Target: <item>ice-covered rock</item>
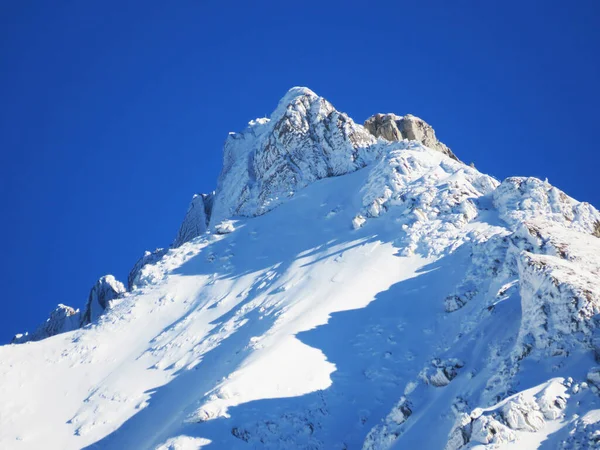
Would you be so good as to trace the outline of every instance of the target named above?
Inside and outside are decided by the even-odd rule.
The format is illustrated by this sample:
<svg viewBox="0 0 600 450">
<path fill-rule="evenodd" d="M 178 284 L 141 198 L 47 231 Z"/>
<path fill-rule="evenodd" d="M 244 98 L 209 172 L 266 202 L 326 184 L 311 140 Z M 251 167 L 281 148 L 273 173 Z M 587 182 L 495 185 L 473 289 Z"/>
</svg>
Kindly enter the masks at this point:
<svg viewBox="0 0 600 450">
<path fill-rule="evenodd" d="M 571 429 L 566 439 L 561 442 L 557 448 L 560 450 L 586 450 L 600 447 L 600 409 L 592 409 L 581 417 L 577 417 L 570 426 Z"/>
<path fill-rule="evenodd" d="M 128 276 L 128 290 L 130 291 L 138 287 L 142 287 L 150 282 L 147 272 L 143 270 L 146 266 L 151 265 L 162 259 L 169 249 L 158 248 L 152 252 L 146 251 L 142 257 L 135 263 Z"/>
<path fill-rule="evenodd" d="M 235 232 L 235 227 L 233 221 L 229 220 L 227 220 L 215 225 L 215 232 L 220 235 L 232 233 L 234 230 Z"/>
<path fill-rule="evenodd" d="M 109 301 L 119 297 L 126 292 L 125 286 L 111 275 L 106 275 L 98 280 L 91 289 L 85 309 L 83 313 L 79 310 L 63 304 L 59 304 L 56 309 L 51 312 L 49 318 L 32 333 L 17 334 L 11 342 L 17 344 L 33 341 L 38 341 L 59 334 L 75 330 L 96 320 L 102 314 L 109 304 Z"/>
<path fill-rule="evenodd" d="M 493 193 L 493 203 L 498 210 L 502 219 L 513 226 L 530 219 L 538 218 L 542 216 L 555 224 L 594 235 L 598 230 L 600 222 L 600 212 L 587 202 L 578 202 L 547 182 L 531 177 L 510 177 L 503 181 Z"/>
<path fill-rule="evenodd" d="M 520 228 L 521 234 L 515 235 L 514 246 L 523 245 L 519 237 L 527 230 L 530 234 L 524 248 L 517 257 L 517 264 L 520 283 L 521 307 L 523 312 L 519 340 L 523 348 L 533 345 L 540 350 L 539 356 L 548 355 L 568 355 L 575 347 L 593 348 L 593 338 L 597 325 L 594 319 L 600 311 L 600 288 L 598 284 L 598 273 L 600 273 L 600 239 L 580 231 L 575 231 L 577 227 L 566 228 L 539 221 L 528 222 L 528 227 Z"/>
<path fill-rule="evenodd" d="M 411 402 L 403 395 L 381 424 L 372 429 L 367 436 L 363 444 L 363 450 L 376 450 L 389 448 L 397 439 L 401 433 L 401 427 L 413 413 Z"/>
<path fill-rule="evenodd" d="M 328 101 L 306 88 L 293 88 L 283 98 L 269 119 L 260 119 L 250 122 L 249 127 L 241 133 L 231 133 L 225 144 L 223 166 L 219 179 L 214 201 L 211 224 L 218 223 L 235 215 L 250 216 L 260 215 L 272 209 L 291 196 L 298 190 L 319 179 L 346 174 L 363 167 L 374 160 L 377 152 L 376 139 L 360 125 L 355 124 L 347 115 L 336 110 Z"/>
<path fill-rule="evenodd" d="M 367 130 L 376 137 L 379 137 L 391 142 L 400 141 L 404 139 L 417 141 L 430 148 L 438 151 L 458 161 L 458 159 L 448 147 L 437 139 L 434 129 L 423 120 L 410 114 L 403 116 L 398 116 L 394 114 L 376 114 L 365 121 L 364 125 Z"/>
<path fill-rule="evenodd" d="M 425 255 L 438 254 L 448 248 L 449 243 L 461 244 L 466 232 L 466 225 L 476 218 L 479 213 L 475 200 L 490 193 L 499 185 L 496 180 L 437 152 L 433 152 L 418 142 L 400 142 L 389 146 L 381 157 L 372 167 L 366 182 L 361 191 L 363 208 L 362 215 L 368 218 L 376 218 L 393 209 L 394 216 L 404 232 L 404 238 L 403 253 L 408 255 L 417 251 Z"/>
<path fill-rule="evenodd" d="M 487 444 L 500 444 L 512 442 L 515 440 L 516 436 L 512 430 L 492 416 L 483 415 L 472 422 L 471 426 L 470 441 L 474 443 Z"/>
<path fill-rule="evenodd" d="M 177 247 L 206 232 L 210 218 L 214 193 L 209 194 L 196 194 L 191 201 L 184 219 L 181 225 L 176 238 L 173 244 L 173 247 Z"/>
<path fill-rule="evenodd" d="M 365 217 L 361 214 L 358 214 L 353 218 L 352 223 L 352 228 L 356 230 L 362 227 L 366 222 L 367 221 Z"/>
<path fill-rule="evenodd" d="M 12 343 L 22 343 L 32 341 L 37 341 L 62 333 L 74 330 L 80 327 L 81 317 L 80 311 L 68 306 L 61 304 L 59 304 L 56 309 L 51 312 L 46 322 L 37 328 L 34 332 L 30 333 L 18 334 L 13 338 Z"/>
<path fill-rule="evenodd" d="M 457 418 L 454 426 L 449 434 L 445 450 L 457 450 L 464 447 L 468 444 L 482 444 L 487 448 L 488 443 L 492 449 L 494 445 L 505 444 L 518 441 L 519 436 L 518 432 L 534 433 L 541 430 L 547 425 L 547 421 L 560 419 L 567 405 L 566 387 L 562 379 L 554 379 L 546 383 L 511 396 L 497 404 L 488 408 L 476 408 L 469 414 L 460 414 Z"/>
<path fill-rule="evenodd" d="M 125 286 L 112 275 L 107 275 L 100 278 L 91 289 L 86 307 L 82 317 L 82 325 L 90 323 L 98 319 L 99 316 L 103 314 L 105 310 L 109 305 L 110 301 L 119 297 L 126 292 Z"/>
<path fill-rule="evenodd" d="M 27 448 L 78 448 L 96 445 L 106 448 L 188 448 L 209 443 L 217 448 L 308 449 L 360 448 L 381 450 L 391 448 L 536 448 L 547 438 L 559 448 L 588 448 L 597 444 L 600 377 L 591 357 L 600 355 L 600 238 L 600 214 L 591 205 L 575 201 L 546 182 L 532 178 L 510 178 L 501 183 L 456 160 L 425 123 L 412 116 L 375 116 L 363 128 L 307 88 L 292 88 L 270 117 L 253 121 L 243 133 L 232 133 L 225 144 L 224 165 L 211 208 L 211 196 L 195 196 L 172 247 L 145 253 L 128 276 L 128 292 L 113 278 L 94 287 L 84 314 L 61 305 L 41 331 L 16 338 L 15 343 L 67 331 L 100 317 L 96 325 L 36 345 L 0 347 L 0 432 L 0 447 L 12 448 L 17 440 Z"/>
<path fill-rule="evenodd" d="M 464 362 L 458 359 L 454 358 L 443 360 L 437 358 L 432 361 L 431 366 L 427 368 L 421 373 L 421 377 L 426 383 L 436 387 L 442 387 L 447 385 L 458 375 L 458 371 L 464 366 Z"/>
<path fill-rule="evenodd" d="M 519 395 L 512 400 L 506 403 L 501 409 L 504 419 L 509 427 L 514 430 L 523 430 L 533 432 L 540 430 L 545 424 L 544 416 L 536 402 L 532 399 L 521 395 Z"/>
</svg>

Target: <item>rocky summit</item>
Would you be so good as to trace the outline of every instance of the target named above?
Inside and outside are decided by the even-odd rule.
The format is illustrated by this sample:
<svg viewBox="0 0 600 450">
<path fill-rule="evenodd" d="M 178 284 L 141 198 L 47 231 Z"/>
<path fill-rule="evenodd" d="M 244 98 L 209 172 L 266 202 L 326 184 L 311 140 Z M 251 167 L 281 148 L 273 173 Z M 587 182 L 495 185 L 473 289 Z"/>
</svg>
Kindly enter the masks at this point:
<svg viewBox="0 0 600 450">
<path fill-rule="evenodd" d="M 376 114 L 365 121 L 364 125 L 367 130 L 376 137 L 380 137 L 390 142 L 399 141 L 405 139 L 419 142 L 431 149 L 437 150 L 458 161 L 458 159 L 447 146 L 440 142 L 436 137 L 434 129 L 423 120 L 410 114 L 403 116 L 398 116 L 394 114 Z"/>
<path fill-rule="evenodd" d="M 270 117 L 252 120 L 244 131 L 230 134 L 225 141 L 222 168 L 213 193 L 195 194 L 171 245 L 146 252 L 132 267 L 126 286 L 108 274 L 93 286 L 82 311 L 60 304 L 43 324 L 0 348 L 0 448 L 5 449 L 387 449 L 585 449 L 600 446 L 600 212 L 588 203 L 577 201 L 546 181 L 528 177 L 511 177 L 501 181 L 462 163 L 426 122 L 410 114 L 375 114 L 362 125 L 307 88 L 293 88 L 283 97 Z"/>
</svg>

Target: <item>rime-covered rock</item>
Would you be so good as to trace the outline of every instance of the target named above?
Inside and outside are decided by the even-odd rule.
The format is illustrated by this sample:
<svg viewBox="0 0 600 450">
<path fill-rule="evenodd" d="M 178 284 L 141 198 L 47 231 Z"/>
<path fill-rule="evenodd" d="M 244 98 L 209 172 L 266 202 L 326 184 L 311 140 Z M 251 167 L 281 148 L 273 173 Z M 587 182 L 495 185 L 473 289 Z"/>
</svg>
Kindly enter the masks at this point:
<svg viewBox="0 0 600 450">
<path fill-rule="evenodd" d="M 444 360 L 437 358 L 432 361 L 431 366 L 423 370 L 420 377 L 427 383 L 435 387 L 442 387 L 446 386 L 458 375 L 458 371 L 464 366 L 465 363 L 455 358 Z"/>
<path fill-rule="evenodd" d="M 385 418 L 382 423 L 371 430 L 365 439 L 362 450 L 375 450 L 388 448 L 398 439 L 402 425 L 409 419 L 413 412 L 411 402 L 403 395 L 398 402 L 394 406 L 389 414 Z"/>
<path fill-rule="evenodd" d="M 215 225 L 215 232 L 220 235 L 232 233 L 234 230 L 235 232 L 235 227 L 233 221 L 229 220 L 227 220 Z"/>
<path fill-rule="evenodd" d="M 586 450 L 600 447 L 600 409 L 595 409 L 588 412 L 581 417 L 576 418 L 570 426 L 570 431 L 566 439 L 561 442 L 557 448 L 560 450 Z"/>
<path fill-rule="evenodd" d="M 531 177 L 510 177 L 503 181 L 493 193 L 493 202 L 500 214 L 500 217 L 510 225 L 514 226 L 524 221 L 542 216 L 552 223 L 596 236 L 600 221 L 600 212 L 587 202 L 578 202 L 547 182 Z"/>
<path fill-rule="evenodd" d="M 520 283 L 521 308 L 523 312 L 519 340 L 522 346 L 529 353 L 531 344 L 540 351 L 539 357 L 546 355 L 566 355 L 576 347 L 593 348 L 596 325 L 595 316 L 600 313 L 600 288 L 598 284 L 598 275 L 600 271 L 600 239 L 576 230 L 582 228 L 570 221 L 570 229 L 537 219 L 529 221 L 515 233 L 514 244 L 523 248 L 516 258 Z"/>
<path fill-rule="evenodd" d="M 215 196 L 211 224 L 216 224 L 235 215 L 250 216 L 260 215 L 272 209 L 291 196 L 298 190 L 319 179 L 346 174 L 363 167 L 374 160 L 377 153 L 376 139 L 360 125 L 355 124 L 347 115 L 336 110 L 328 101 L 306 88 L 292 88 L 285 96 L 269 118 L 258 119 L 250 123 L 247 129 L 240 133 L 231 133 L 225 144 L 223 166 L 219 179 Z"/>
<path fill-rule="evenodd" d="M 83 316 L 82 317 L 82 325 L 90 323 L 98 319 L 104 312 L 109 305 L 110 301 L 119 297 L 126 292 L 125 286 L 112 275 L 107 275 L 100 278 L 91 289 Z"/>
<path fill-rule="evenodd" d="M 169 249 L 158 248 L 152 252 L 146 251 L 142 257 L 135 263 L 128 276 L 128 292 L 136 288 L 146 285 L 149 281 L 147 273 L 143 273 L 143 269 L 147 266 L 155 263 L 164 257 L 168 250 Z"/>
<path fill-rule="evenodd" d="M 366 182 L 361 190 L 363 207 L 361 215 L 368 218 L 377 218 L 391 210 L 402 225 L 403 233 L 399 233 L 405 241 L 402 252 L 407 255 L 420 249 L 425 255 L 438 253 L 447 247 L 450 241 L 463 242 L 457 237 L 466 234 L 466 226 L 478 216 L 477 199 L 493 192 L 499 184 L 495 179 L 459 162 L 453 160 L 438 152 L 433 152 L 418 142 L 402 142 L 389 145 L 386 151 L 372 167 Z"/>
<path fill-rule="evenodd" d="M 106 275 L 98 280 L 91 289 L 85 309 L 83 313 L 79 310 L 63 304 L 59 304 L 56 309 L 51 312 L 49 318 L 32 333 L 17 334 L 11 342 L 17 344 L 33 341 L 38 341 L 59 334 L 75 330 L 96 320 L 104 311 L 107 307 L 110 301 L 123 295 L 126 291 L 125 286 L 111 275 Z"/>
<path fill-rule="evenodd" d="M 455 424 L 449 434 L 445 450 L 457 450 L 463 448 L 472 448 L 469 444 L 474 445 L 479 444 L 485 446 L 482 448 L 496 448 L 497 445 L 518 442 L 519 432 L 534 433 L 543 429 L 549 420 L 557 420 L 562 416 L 567 405 L 566 387 L 562 379 L 553 379 L 546 383 L 514 395 L 497 404 L 484 409 L 476 408 L 469 414 L 460 414 L 457 418 Z"/>
<path fill-rule="evenodd" d="M 51 312 L 48 319 L 32 333 L 17 334 L 13 339 L 11 343 L 22 343 L 32 341 L 38 341 L 55 335 L 61 333 L 63 333 L 77 329 L 80 325 L 81 317 L 80 311 L 68 306 L 61 304 L 59 304 L 56 309 Z"/>
<path fill-rule="evenodd" d="M 95 445 L 108 448 L 144 448 L 199 447 L 209 443 L 217 448 L 308 449 L 362 448 L 372 450 L 415 447 L 450 450 L 476 448 L 590 448 L 600 443 L 600 372 L 593 358 L 600 359 L 600 213 L 589 204 L 577 202 L 547 182 L 532 178 L 507 178 L 502 183 L 456 160 L 427 124 L 413 116 L 378 115 L 359 126 L 309 89 L 293 88 L 269 118 L 254 120 L 244 132 L 231 134 L 225 145 L 223 170 L 214 196 L 195 196 L 172 247 L 145 253 L 128 276 L 128 291 L 112 277 L 105 277 L 93 288 L 84 314 L 62 305 L 40 330 L 14 341 L 35 340 L 82 326 L 102 316 L 95 325 L 39 344 L 0 347 L 0 417 L 0 446 L 80 448 Z M 146 432 L 160 423 L 157 433 Z"/>
<path fill-rule="evenodd" d="M 173 244 L 173 247 L 177 247 L 206 232 L 208 225 L 211 213 L 213 197 L 213 193 L 209 194 L 196 194 L 191 201 L 184 219 L 181 225 L 176 238 Z"/>
</svg>

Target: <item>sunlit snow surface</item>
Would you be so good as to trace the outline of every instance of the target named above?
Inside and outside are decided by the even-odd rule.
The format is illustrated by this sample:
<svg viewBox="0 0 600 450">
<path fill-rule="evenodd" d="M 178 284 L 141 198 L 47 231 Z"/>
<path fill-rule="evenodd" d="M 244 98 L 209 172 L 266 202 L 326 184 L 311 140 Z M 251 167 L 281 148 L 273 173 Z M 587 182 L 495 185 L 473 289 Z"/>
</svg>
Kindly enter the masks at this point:
<svg viewBox="0 0 600 450">
<path fill-rule="evenodd" d="M 5 449 L 214 449 L 361 449 L 408 448 L 431 449 L 485 448 L 586 448 L 598 439 L 600 414 L 592 368 L 595 322 L 599 302 L 600 240 L 592 234 L 600 215 L 591 206 L 574 201 L 546 183 L 533 179 L 510 179 L 502 183 L 416 143 L 401 142 L 389 147 L 376 162 L 351 174 L 315 181 L 263 216 L 236 219 L 165 254 L 157 263 L 145 266 L 138 278 L 138 288 L 122 299 L 116 300 L 96 324 L 38 342 L 0 347 L 0 448 Z"/>
</svg>

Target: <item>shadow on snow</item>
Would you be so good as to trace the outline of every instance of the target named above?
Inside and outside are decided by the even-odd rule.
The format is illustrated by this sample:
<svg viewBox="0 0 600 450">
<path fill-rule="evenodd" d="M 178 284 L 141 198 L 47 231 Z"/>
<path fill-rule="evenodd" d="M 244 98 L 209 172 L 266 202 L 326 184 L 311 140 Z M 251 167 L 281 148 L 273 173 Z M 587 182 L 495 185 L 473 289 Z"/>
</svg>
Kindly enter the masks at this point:
<svg viewBox="0 0 600 450">
<path fill-rule="evenodd" d="M 249 321 L 216 347 L 203 355 L 202 360 L 194 369 L 180 369 L 170 382 L 153 390 L 147 405 L 109 435 L 87 448 L 92 449 L 152 448 L 176 434 L 203 437 L 212 441 L 208 448 L 248 448 L 249 444 L 267 448 L 337 448 L 359 448 L 372 427 L 387 415 L 404 390 L 407 382 L 414 380 L 432 352 L 442 351 L 445 336 L 440 335 L 437 324 L 443 313 L 445 295 L 463 278 L 468 245 L 422 268 L 414 278 L 402 280 L 379 294 L 364 308 L 333 313 L 328 323 L 295 335 L 304 344 L 321 350 L 336 369 L 331 375 L 331 385 L 326 389 L 295 397 L 266 399 L 248 402 L 229 409 L 230 418 L 219 418 L 201 423 L 188 423 L 184 421 L 201 399 L 225 377 L 236 369 L 250 351 L 247 346 L 251 337 L 263 334 L 273 325 L 277 315 L 253 310 L 244 315 Z M 311 199 L 309 187 L 302 194 L 269 213 L 267 222 L 264 216 L 241 222 L 233 233 L 212 244 L 177 270 L 180 275 L 219 275 L 219 279 L 233 280 L 244 275 L 269 270 L 270 276 L 260 275 L 245 298 L 215 322 L 216 328 L 204 339 L 211 339 L 221 324 L 241 310 L 260 292 L 276 288 L 279 278 L 292 264 L 305 258 L 318 256 L 317 260 L 306 260 L 305 266 L 334 257 L 351 248 L 375 241 L 395 242 L 400 230 L 390 228 L 389 221 L 373 221 L 360 230 L 348 231 L 352 216 L 342 211 L 333 220 L 323 219 L 328 209 L 337 210 L 339 192 Z M 297 217 L 309 222 L 321 221 L 309 230 L 299 230 Z M 351 183 L 355 173 L 337 185 L 340 192 L 348 190 L 343 183 Z M 236 242 L 241 236 L 249 245 L 237 247 Z M 327 207 L 314 213 L 315 203 Z M 207 252 L 213 253 L 212 263 L 207 261 Z M 211 305 L 200 305 L 198 309 L 207 308 Z M 268 236 L 256 237 L 266 231 Z M 342 241 L 338 236 L 349 236 Z"/>
<path fill-rule="evenodd" d="M 313 392 L 297 397 L 268 399 L 249 402 L 229 409 L 230 418 L 220 418 L 201 423 L 182 423 L 186 417 L 179 408 L 201 398 L 220 380 L 236 369 L 250 351 L 245 347 L 251 337 L 267 331 L 277 318 L 266 314 L 259 320 L 257 310 L 244 316 L 255 323 L 254 327 L 243 326 L 218 346 L 204 355 L 201 363 L 192 370 L 180 370 L 169 383 L 154 390 L 147 407 L 133 416 L 114 432 L 88 448 L 93 449 L 142 448 L 140 439 L 156 446 L 171 436 L 161 434 L 173 425 L 180 425 L 176 434 L 205 437 L 213 442 L 207 448 L 247 448 L 250 443 L 280 448 L 286 444 L 298 448 L 346 448 L 359 448 L 372 427 L 384 418 L 401 395 L 407 382 L 414 380 L 430 355 L 420 349 L 435 346 L 433 341 L 444 340 L 433 328 L 420 328 L 426 315 L 432 318 L 431 325 L 435 327 L 435 318 L 443 312 L 443 299 L 448 293 L 448 271 L 455 273 L 455 285 L 463 275 L 458 251 L 423 268 L 416 277 L 396 283 L 387 290 L 379 293 L 371 303 L 364 308 L 333 313 L 327 324 L 299 333 L 296 337 L 307 345 L 321 350 L 336 367 L 331 376 L 331 386 L 324 390 Z M 248 295 L 248 299 L 220 318 L 221 323 L 245 305 L 254 295 Z M 280 263 L 276 270 L 282 274 L 290 264 L 291 260 Z M 375 239 L 371 236 L 360 243 Z M 260 331 L 255 327 L 260 322 Z"/>
</svg>

